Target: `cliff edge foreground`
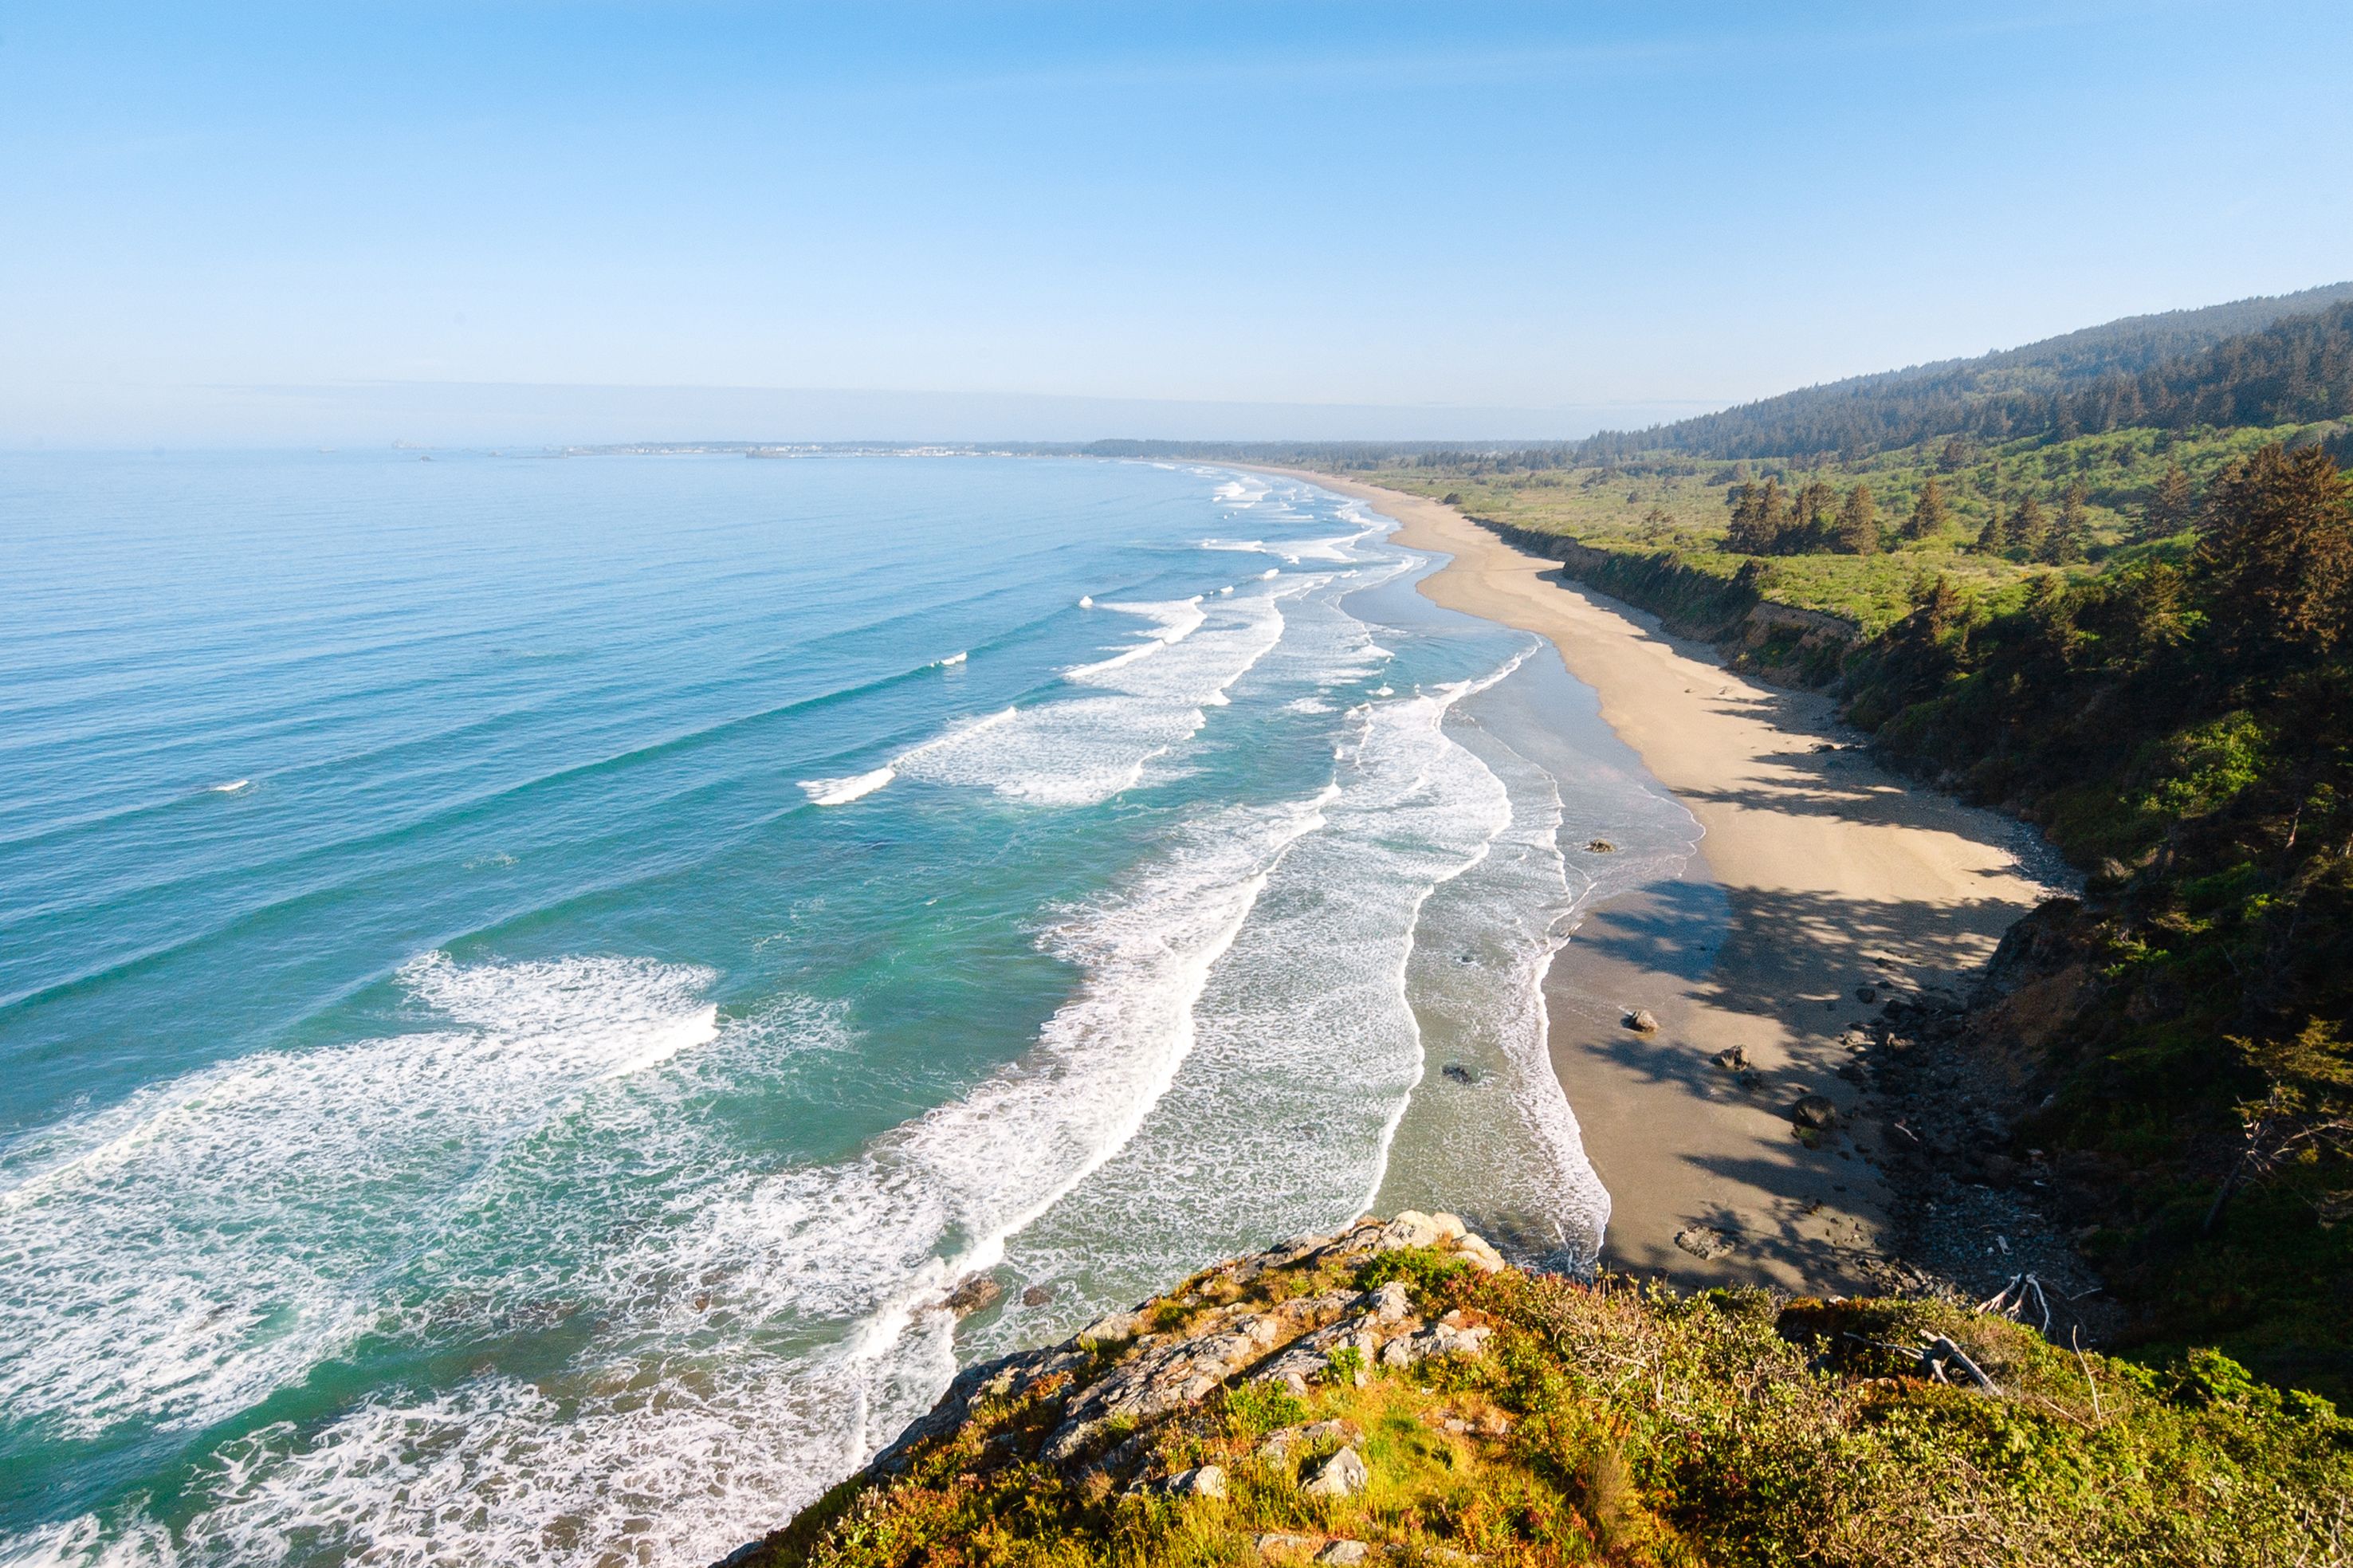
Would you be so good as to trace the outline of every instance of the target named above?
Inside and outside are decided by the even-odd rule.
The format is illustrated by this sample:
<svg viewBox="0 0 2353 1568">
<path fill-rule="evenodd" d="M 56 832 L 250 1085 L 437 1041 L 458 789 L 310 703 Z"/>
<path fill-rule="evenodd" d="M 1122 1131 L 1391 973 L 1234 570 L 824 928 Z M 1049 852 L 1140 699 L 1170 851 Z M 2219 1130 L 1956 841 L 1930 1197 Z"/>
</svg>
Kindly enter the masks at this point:
<svg viewBox="0 0 2353 1568">
<path fill-rule="evenodd" d="M 2345 1562 L 2353 1507 L 2353 1428 L 2325 1400 L 2267 1389 L 2211 1352 L 2154 1370 L 2059 1347 L 2011 1318 L 1927 1300 L 1780 1300 L 1758 1289 L 1678 1295 L 1606 1276 L 1592 1284 L 1512 1268 L 1451 1216 L 1407 1213 L 1220 1264 L 1060 1343 L 967 1368 L 929 1415 L 789 1524 L 728 1557 L 725 1568 L 943 1564 L 1463 1563 L 2243 1564 Z"/>
</svg>

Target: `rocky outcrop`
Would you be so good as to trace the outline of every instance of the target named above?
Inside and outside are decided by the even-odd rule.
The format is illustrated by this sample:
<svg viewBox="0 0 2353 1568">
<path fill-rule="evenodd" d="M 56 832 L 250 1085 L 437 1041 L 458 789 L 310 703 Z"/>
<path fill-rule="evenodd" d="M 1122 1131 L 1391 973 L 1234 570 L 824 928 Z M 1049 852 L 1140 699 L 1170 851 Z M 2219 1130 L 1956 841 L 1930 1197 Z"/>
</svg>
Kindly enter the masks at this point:
<svg viewBox="0 0 2353 1568">
<path fill-rule="evenodd" d="M 1360 1383 L 1380 1368 L 1409 1367 L 1436 1356 L 1483 1356 L 1490 1329 L 1458 1311 L 1427 1322 L 1413 1311 L 1408 1286 L 1396 1278 L 1366 1290 L 1341 1285 L 1293 1295 L 1252 1290 L 1272 1274 L 1316 1279 L 1394 1252 L 1426 1248 L 1483 1274 L 1506 1266 L 1496 1250 L 1451 1214 L 1404 1211 L 1388 1220 L 1367 1217 L 1335 1235 L 1301 1237 L 1197 1275 L 1174 1295 L 1104 1316 L 1060 1344 L 1015 1353 L 965 1369 L 934 1407 L 872 1460 L 869 1475 L 893 1475 L 918 1446 L 955 1431 L 983 1403 L 1043 1395 L 1059 1412 L 1038 1451 L 1040 1459 L 1059 1467 L 1121 1471 L 1135 1464 L 1149 1426 L 1236 1383 L 1261 1383 L 1297 1392 L 1346 1376 Z M 1187 1489 L 1223 1485 L 1223 1475 L 1182 1481 Z M 1179 1486 L 1172 1476 L 1155 1485 Z"/>
</svg>

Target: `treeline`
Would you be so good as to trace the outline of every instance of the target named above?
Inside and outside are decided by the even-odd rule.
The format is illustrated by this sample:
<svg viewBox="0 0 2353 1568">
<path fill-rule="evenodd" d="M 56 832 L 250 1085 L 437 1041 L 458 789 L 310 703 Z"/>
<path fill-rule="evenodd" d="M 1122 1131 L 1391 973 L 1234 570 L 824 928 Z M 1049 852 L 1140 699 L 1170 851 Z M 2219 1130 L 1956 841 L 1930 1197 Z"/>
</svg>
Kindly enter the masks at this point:
<svg viewBox="0 0 2353 1568">
<path fill-rule="evenodd" d="M 1939 477 L 1926 476 L 1908 512 L 1892 529 L 1883 521 L 1870 483 L 1858 482 L 1844 491 L 1819 479 L 1787 493 L 1776 476 L 1736 483 L 1726 493 L 1731 514 L 1721 549 L 1751 556 L 1871 555 L 1894 543 L 1931 538 L 1941 531 L 1954 514 Z M 2085 561 L 2092 541 L 2088 486 L 2079 476 L 2066 486 L 2054 510 L 2047 510 L 2031 490 L 2015 491 L 2006 504 L 1998 495 L 1989 501 L 1988 517 L 1971 548 L 1987 556 L 2019 551 L 2026 559 L 2052 566 Z M 2193 503 L 2187 475 L 2178 465 L 2169 467 L 2144 510 L 2143 534 L 2163 538 L 2187 525 Z"/>
<path fill-rule="evenodd" d="M 2080 1150 L 2115 1166 L 2094 1197 L 2113 1284 L 2153 1308 L 2161 1332 L 2233 1344 L 2278 1380 L 2345 1393 L 2353 1383 L 2353 483 L 2323 450 L 2274 446 L 2230 467 L 2211 486 L 2195 549 L 2181 560 L 2151 558 L 2080 583 L 2043 575 L 2018 611 L 1989 618 L 1942 576 L 1917 584 L 1909 615 L 1849 661 L 1850 713 L 1887 753 L 1979 799 L 2039 819 L 2063 850 L 2094 872 L 2091 905 L 2062 943 L 2086 979 L 2018 1141 L 2053 1150 Z"/>
<path fill-rule="evenodd" d="M 1843 492 L 1818 479 L 1791 493 L 1784 490 L 1778 477 L 1769 475 L 1761 482 L 1742 481 L 1726 495 L 1732 516 L 1721 546 L 1728 552 L 1759 556 L 1822 554 L 1874 555 L 1889 542 L 1869 482 L 1858 482 Z M 1943 527 L 1951 512 L 1939 481 L 1932 475 L 1926 480 L 1912 510 L 1894 531 L 1896 539 L 1926 538 Z"/>
<path fill-rule="evenodd" d="M 2139 425 L 2175 429 L 2334 419 L 2353 411 L 2353 371 L 2348 371 L 2348 339 L 2353 337 L 2353 283 L 2272 299 L 2120 322 L 2001 353 L 1842 380 L 1640 432 L 1604 432 L 1575 446 L 1573 460 L 1583 464 L 1623 462 L 1643 452 L 1675 452 L 1726 460 L 1836 453 L 1850 459 L 1954 434 L 1996 442 L 2048 433 L 2061 437 Z"/>
<path fill-rule="evenodd" d="M 2235 427 L 2305 423 L 2338 418 L 2353 412 L 2353 302 L 2312 314 L 2294 317 L 2197 354 L 2172 359 L 2134 374 L 2114 373 L 2052 399 L 2044 427 L 2063 437 L 2136 425 L 2179 431 L 2196 426 Z M 2018 411 L 2031 416 L 2031 405 Z"/>
</svg>

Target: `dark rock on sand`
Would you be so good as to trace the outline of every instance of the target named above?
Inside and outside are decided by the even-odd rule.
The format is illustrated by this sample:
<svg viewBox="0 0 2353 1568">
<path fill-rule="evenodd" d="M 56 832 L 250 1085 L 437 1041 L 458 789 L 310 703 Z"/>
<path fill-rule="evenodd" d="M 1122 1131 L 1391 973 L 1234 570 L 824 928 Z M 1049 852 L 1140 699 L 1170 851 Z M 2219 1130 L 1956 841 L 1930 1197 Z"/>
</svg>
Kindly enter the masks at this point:
<svg viewBox="0 0 2353 1568">
<path fill-rule="evenodd" d="M 1694 1225 L 1680 1230 L 1672 1239 L 1679 1248 L 1704 1261 L 1709 1261 L 1736 1250 L 1737 1239 L 1732 1233 L 1712 1227 Z"/>
<path fill-rule="evenodd" d="M 1799 1128 L 1826 1132 L 1838 1125 L 1839 1115 L 1835 1103 L 1820 1094 L 1808 1094 L 1799 1099 L 1791 1110 L 1792 1122 Z"/>
</svg>

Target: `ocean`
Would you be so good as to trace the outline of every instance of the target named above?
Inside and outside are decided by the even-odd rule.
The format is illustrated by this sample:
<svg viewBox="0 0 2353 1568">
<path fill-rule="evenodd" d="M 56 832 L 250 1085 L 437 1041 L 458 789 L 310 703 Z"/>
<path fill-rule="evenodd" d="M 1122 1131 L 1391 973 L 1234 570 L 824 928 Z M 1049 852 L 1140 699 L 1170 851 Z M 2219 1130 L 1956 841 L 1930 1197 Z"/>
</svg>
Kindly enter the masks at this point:
<svg viewBox="0 0 2353 1568">
<path fill-rule="evenodd" d="M 1430 606 L 1412 586 L 1436 561 L 1388 542 L 1384 518 L 1309 483 L 1207 466 L 1000 457 L 500 456 L 398 452 L 0 457 L 0 1563 L 701 1564 L 781 1522 L 931 1404 L 959 1362 L 1057 1337 L 1219 1257 L 1379 1209 L 1451 1207 L 1528 1260 L 1589 1264 L 1609 1210 L 1546 1055 L 1543 973 L 1584 904 L 1681 861 L 1697 830 L 1609 734 L 1548 644 Z M 1005 1287 L 997 1303 L 959 1320 L 944 1297 L 976 1273 Z"/>
</svg>

